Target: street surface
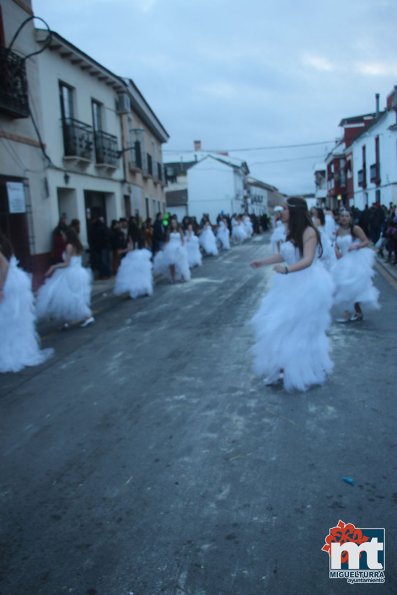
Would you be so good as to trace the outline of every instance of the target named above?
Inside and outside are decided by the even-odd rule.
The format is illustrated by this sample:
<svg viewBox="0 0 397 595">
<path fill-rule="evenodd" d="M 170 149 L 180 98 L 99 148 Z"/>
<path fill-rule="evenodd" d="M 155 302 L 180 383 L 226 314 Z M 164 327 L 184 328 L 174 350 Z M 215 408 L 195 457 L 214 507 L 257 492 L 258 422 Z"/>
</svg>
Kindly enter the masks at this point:
<svg viewBox="0 0 397 595">
<path fill-rule="evenodd" d="M 157 283 L 153 297 L 136 300 L 100 295 L 94 302 L 96 326 L 60 332 L 54 324 L 42 325 L 43 345 L 55 347 L 55 357 L 40 367 L 0 376 L 0 511 L 0 594 L 5 595 L 329 595 L 369 593 L 387 595 L 397 592 L 397 414 L 397 284 L 378 272 L 375 282 L 381 292 L 381 311 L 368 314 L 363 322 L 332 326 L 331 334 L 335 371 L 325 386 L 302 393 L 286 393 L 279 387 L 267 387 L 251 373 L 252 333 L 247 323 L 254 313 L 271 275 L 271 268 L 250 269 L 249 262 L 270 252 L 267 238 L 262 235 L 215 258 L 205 258 L 203 267 L 194 270 L 190 284 Z M 329 579 L 329 558 L 321 549 L 329 530 L 341 520 L 363 527 L 386 528 L 386 584 L 348 585 L 344 579 Z"/>
</svg>

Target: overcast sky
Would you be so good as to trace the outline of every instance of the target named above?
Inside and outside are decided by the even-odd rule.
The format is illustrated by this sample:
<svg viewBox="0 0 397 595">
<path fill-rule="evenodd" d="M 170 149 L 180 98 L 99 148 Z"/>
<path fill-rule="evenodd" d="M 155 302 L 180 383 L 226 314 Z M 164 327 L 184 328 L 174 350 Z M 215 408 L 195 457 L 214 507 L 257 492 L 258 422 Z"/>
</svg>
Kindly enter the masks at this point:
<svg viewBox="0 0 397 595">
<path fill-rule="evenodd" d="M 32 0 L 35 14 L 43 18 L 50 27 L 116 74 L 132 78 L 170 135 L 170 142 L 163 146 L 165 159 L 179 156 L 179 151 L 192 150 L 194 140 L 201 140 L 204 150 L 237 150 L 230 154 L 247 160 L 252 175 L 288 193 L 314 192 L 313 167 L 332 146 L 334 139 L 341 134 L 338 124 L 342 118 L 375 111 L 375 92 L 380 92 L 381 109 L 397 81 L 396 29 L 397 23 L 397 0 L 73 0 Z M 323 144 L 286 149 L 244 150 L 265 147 L 318 143 L 329 141 Z"/>
</svg>

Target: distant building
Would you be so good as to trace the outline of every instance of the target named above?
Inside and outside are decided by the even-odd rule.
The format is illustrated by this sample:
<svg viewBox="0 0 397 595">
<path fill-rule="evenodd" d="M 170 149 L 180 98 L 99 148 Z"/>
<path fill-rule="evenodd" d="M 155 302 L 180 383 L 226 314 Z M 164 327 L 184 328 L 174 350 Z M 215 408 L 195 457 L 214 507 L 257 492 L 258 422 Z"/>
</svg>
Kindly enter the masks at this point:
<svg viewBox="0 0 397 595">
<path fill-rule="evenodd" d="M 387 205 L 391 202 L 397 204 L 397 85 L 388 97 L 385 110 L 378 113 L 376 118 L 354 140 L 351 147 L 354 170 L 354 184 L 352 200 L 355 207 L 362 209 L 375 203 Z"/>
<path fill-rule="evenodd" d="M 211 220 L 215 220 L 219 213 L 230 214 L 247 212 L 259 215 L 267 212 L 268 202 L 279 199 L 280 195 L 275 187 L 249 176 L 249 167 L 244 160 L 230 156 L 225 152 L 206 152 L 202 150 L 200 141 L 195 141 L 193 157 L 182 156 L 179 160 L 169 160 L 165 165 L 167 180 L 166 197 L 168 210 L 181 218 L 186 215 L 194 216 L 200 219 L 205 212 L 210 215 Z"/>
</svg>

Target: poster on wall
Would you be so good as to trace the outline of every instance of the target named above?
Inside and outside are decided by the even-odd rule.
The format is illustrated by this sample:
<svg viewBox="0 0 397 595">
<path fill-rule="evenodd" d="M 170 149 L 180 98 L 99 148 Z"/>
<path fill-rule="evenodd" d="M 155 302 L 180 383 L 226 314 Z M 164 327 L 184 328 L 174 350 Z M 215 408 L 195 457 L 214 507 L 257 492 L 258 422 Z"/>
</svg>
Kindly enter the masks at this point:
<svg viewBox="0 0 397 595">
<path fill-rule="evenodd" d="M 7 191 L 9 207 L 9 214 L 22 213 L 26 213 L 26 205 L 24 187 L 23 183 L 19 182 L 6 182 Z"/>
</svg>

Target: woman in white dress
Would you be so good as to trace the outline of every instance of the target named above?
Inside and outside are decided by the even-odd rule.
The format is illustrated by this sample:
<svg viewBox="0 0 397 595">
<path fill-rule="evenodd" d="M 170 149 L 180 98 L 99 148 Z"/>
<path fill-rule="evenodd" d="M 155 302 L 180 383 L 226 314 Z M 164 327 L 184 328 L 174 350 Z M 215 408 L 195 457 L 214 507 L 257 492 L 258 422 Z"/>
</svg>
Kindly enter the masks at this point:
<svg viewBox="0 0 397 595">
<path fill-rule="evenodd" d="M 335 287 L 334 304 L 344 310 L 344 314 L 336 322 L 346 323 L 350 321 L 363 321 L 362 305 L 370 309 L 379 309 L 378 298 L 380 293 L 373 284 L 372 279 L 375 273 L 374 268 L 375 252 L 368 247 L 369 241 L 361 227 L 354 225 L 349 211 L 343 210 L 339 217 L 339 226 L 336 232 L 335 247 L 337 261 L 332 270 Z M 354 312 L 351 311 L 354 303 Z"/>
<path fill-rule="evenodd" d="M 218 255 L 218 250 L 215 236 L 212 230 L 212 227 L 208 219 L 204 224 L 203 228 L 200 234 L 199 240 L 200 244 L 206 255 L 214 255 L 214 256 Z"/>
<path fill-rule="evenodd" d="M 39 365 L 48 359 L 53 353 L 52 349 L 41 350 L 38 335 L 36 331 L 36 318 L 34 308 L 34 299 L 31 284 L 31 278 L 26 272 L 19 268 L 10 243 L 6 237 L 0 233 L 0 360 L 0 373 L 21 371 L 24 367 Z"/>
<path fill-rule="evenodd" d="M 219 222 L 217 233 L 217 239 L 221 245 L 222 250 L 229 250 L 230 248 L 230 231 L 226 221 L 225 218 L 222 217 Z"/>
<path fill-rule="evenodd" d="M 242 219 L 245 230 L 246 233 L 248 238 L 252 236 L 253 234 L 253 225 L 250 216 L 247 214 L 245 214 Z"/>
<path fill-rule="evenodd" d="M 121 295 L 125 293 L 129 294 L 131 298 L 135 299 L 140 296 L 153 295 L 153 279 L 152 270 L 153 266 L 151 261 L 152 253 L 147 248 L 138 249 L 134 249 L 134 243 L 130 240 L 128 244 L 128 248 L 125 252 L 125 256 L 121 260 L 120 265 L 117 271 L 113 292 L 116 295 Z"/>
<path fill-rule="evenodd" d="M 273 384 L 283 379 L 285 390 L 306 390 L 312 385 L 324 383 L 328 374 L 332 371 L 333 365 L 329 355 L 329 345 L 327 333 L 331 320 L 330 311 L 332 304 L 332 278 L 317 258 L 317 254 L 321 254 L 321 244 L 320 235 L 311 222 L 305 199 L 297 197 L 289 197 L 283 211 L 283 220 L 287 225 L 288 230 L 286 240 L 280 247 L 281 253 L 274 254 L 268 258 L 250 263 L 253 268 L 274 264 L 274 273 L 271 287 L 263 299 L 257 312 L 251 321 L 256 340 L 252 350 L 254 358 L 254 373 L 265 377 L 266 384 Z"/>
<path fill-rule="evenodd" d="M 192 223 L 188 223 L 187 228 L 185 234 L 185 242 L 187 251 L 189 268 L 193 268 L 202 265 L 202 255 L 200 251 L 199 242 L 199 238 L 194 232 Z"/>
<path fill-rule="evenodd" d="M 68 228 L 66 232 L 67 242 L 65 251 L 64 262 L 51 266 L 45 274 L 47 278 L 43 286 L 39 289 L 37 297 L 37 312 L 38 318 L 53 318 L 64 323 L 62 328 L 67 329 L 70 323 L 81 321 L 80 326 L 84 328 L 95 322 L 90 306 L 91 296 L 92 274 L 90 270 L 82 266 L 82 257 L 83 247 L 74 229 Z"/>
<path fill-rule="evenodd" d="M 232 218 L 232 240 L 236 243 L 241 243 L 245 241 L 248 237 L 243 223 L 241 215 Z"/>
<path fill-rule="evenodd" d="M 171 283 L 178 281 L 189 281 L 191 278 L 188 259 L 188 255 L 182 231 L 175 217 L 170 219 L 166 243 L 162 250 L 157 253 L 154 259 L 154 274 L 159 274 L 169 279 Z"/>
<path fill-rule="evenodd" d="M 274 218 L 273 229 L 270 240 L 272 247 L 272 252 L 275 254 L 280 252 L 281 243 L 285 241 L 286 231 L 286 227 L 282 219 L 283 207 L 275 207 L 275 214 Z"/>
<path fill-rule="evenodd" d="M 321 239 L 322 249 L 322 253 L 321 260 L 328 271 L 331 271 L 336 262 L 335 251 L 333 247 L 325 226 L 325 215 L 323 209 L 319 207 L 315 207 L 310 210 L 311 217 L 314 224 L 320 233 Z"/>
</svg>

